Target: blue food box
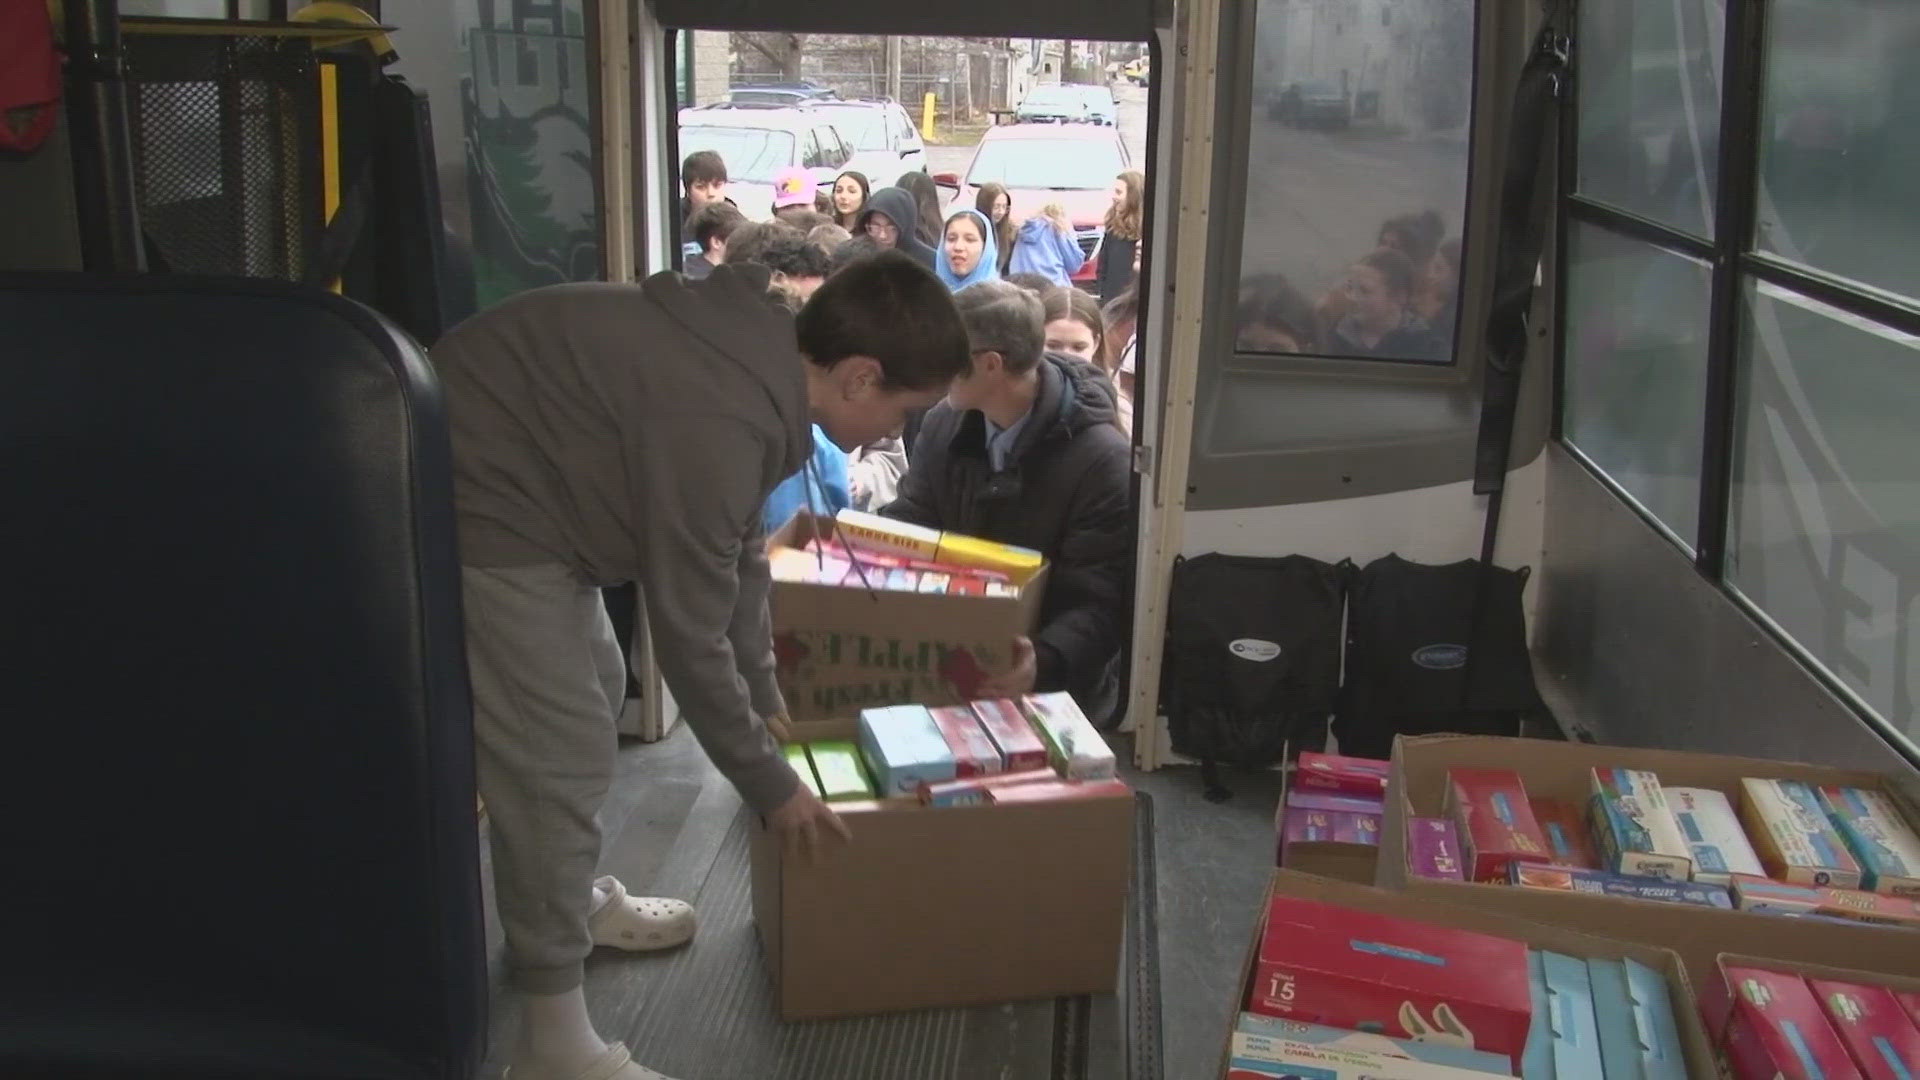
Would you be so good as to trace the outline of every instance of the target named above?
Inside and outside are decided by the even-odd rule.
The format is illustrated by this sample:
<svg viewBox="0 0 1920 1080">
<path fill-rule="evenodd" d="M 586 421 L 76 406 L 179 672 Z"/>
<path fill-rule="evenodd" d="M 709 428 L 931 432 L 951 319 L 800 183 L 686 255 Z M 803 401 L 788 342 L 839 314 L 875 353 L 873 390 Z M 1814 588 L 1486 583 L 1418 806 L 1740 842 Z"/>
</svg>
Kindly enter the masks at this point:
<svg viewBox="0 0 1920 1080">
<path fill-rule="evenodd" d="M 1587 964 L 1606 1080 L 1687 1080 L 1687 1071 L 1679 1045 L 1677 1024 L 1664 978 L 1657 972 L 1636 961 L 1589 958 Z"/>
<path fill-rule="evenodd" d="M 956 761 L 949 746 L 926 706 L 918 705 L 899 705 L 863 710 L 860 716 L 859 746 L 867 763 L 879 796 L 883 798 L 916 793 L 921 783 L 930 784 L 955 779 Z"/>
<path fill-rule="evenodd" d="M 1393 1038 L 1383 1035 L 1362 1033 L 1294 1020 L 1271 1017 L 1247 1012 L 1242 1013 L 1235 1030 L 1240 1033 L 1309 1044 L 1377 1052 L 1414 1061 L 1500 1076 L 1511 1076 L 1509 1059 L 1505 1055 L 1442 1043 Z"/>
<path fill-rule="evenodd" d="M 1646 900 L 1674 902 L 1731 910 L 1734 905 L 1729 888 L 1698 882 L 1676 881 L 1549 865 L 1514 863 L 1509 868 L 1509 883 L 1520 886 Z"/>
<path fill-rule="evenodd" d="M 1900 897 L 1920 898 L 1920 839 L 1890 797 L 1880 791 L 1831 785 L 1820 786 L 1817 793 L 1830 818 L 1862 867 L 1862 890 Z"/>
<path fill-rule="evenodd" d="M 1538 1003 L 1541 994 L 1535 989 L 1536 1006 L 1526 1054 L 1522 1057 L 1524 1080 L 1581 1080 L 1612 1076 L 1603 1069 L 1599 1036 L 1586 961 L 1550 951 L 1530 950 L 1530 970 L 1536 956 L 1540 964 L 1540 979 L 1545 985 L 1544 1011 Z M 1543 1054 L 1537 1043 L 1538 1034 L 1543 1030 L 1547 1046 Z"/>
</svg>

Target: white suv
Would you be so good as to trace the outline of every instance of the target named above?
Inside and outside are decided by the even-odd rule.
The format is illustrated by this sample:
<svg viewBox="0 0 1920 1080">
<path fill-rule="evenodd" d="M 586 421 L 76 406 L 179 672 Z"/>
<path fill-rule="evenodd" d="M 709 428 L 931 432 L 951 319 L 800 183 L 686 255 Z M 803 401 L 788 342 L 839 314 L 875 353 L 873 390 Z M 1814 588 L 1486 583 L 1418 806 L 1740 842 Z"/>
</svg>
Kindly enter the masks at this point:
<svg viewBox="0 0 1920 1080">
<path fill-rule="evenodd" d="M 887 98 L 861 98 L 849 100 L 817 100 L 803 106 L 804 111 L 828 117 L 855 149 L 854 158 L 844 168 L 862 172 L 874 187 L 889 186 L 906 172 L 928 172 L 928 161 L 924 142 L 909 113 L 899 104 Z"/>
<path fill-rule="evenodd" d="M 682 110 L 679 115 L 679 151 L 682 160 L 696 151 L 710 150 L 719 154 L 729 173 L 728 195 L 749 219 L 762 220 L 771 216 L 774 178 L 783 168 L 794 167 L 806 168 L 820 185 L 827 186 L 855 160 L 854 152 L 829 118 L 806 109 L 715 105 Z"/>
</svg>

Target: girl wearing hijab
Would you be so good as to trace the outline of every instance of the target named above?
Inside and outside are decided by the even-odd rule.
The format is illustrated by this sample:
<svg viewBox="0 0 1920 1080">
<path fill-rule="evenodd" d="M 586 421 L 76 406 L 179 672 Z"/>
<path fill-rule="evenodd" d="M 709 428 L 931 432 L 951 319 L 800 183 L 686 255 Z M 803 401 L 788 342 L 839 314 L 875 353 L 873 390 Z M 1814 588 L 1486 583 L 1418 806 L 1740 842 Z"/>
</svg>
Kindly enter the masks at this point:
<svg viewBox="0 0 1920 1080">
<path fill-rule="evenodd" d="M 913 171 L 901 176 L 895 185 L 913 194 L 919 208 L 918 231 L 922 240 L 931 246 L 939 246 L 942 236 L 942 224 L 939 188 L 925 172 Z"/>
<path fill-rule="evenodd" d="M 937 276 L 955 293 L 980 282 L 997 280 L 999 276 L 996 243 L 993 230 L 986 216 L 975 210 L 967 209 L 954 213 L 946 222 L 944 240 L 935 268 Z"/>
<path fill-rule="evenodd" d="M 831 207 L 830 214 L 836 224 L 852 233 L 857 232 L 856 223 L 871 194 L 870 185 L 865 175 L 857 171 L 846 171 L 837 177 L 830 191 Z"/>
<path fill-rule="evenodd" d="M 977 200 L 976 209 L 987 216 L 994 229 L 994 237 L 999 253 L 998 269 L 1003 277 L 1008 273 L 1017 235 L 1017 227 L 1012 217 L 1011 197 L 1007 187 L 996 182 L 982 185 Z"/>
<path fill-rule="evenodd" d="M 896 187 L 879 189 L 873 192 L 864 209 L 856 220 L 855 237 L 865 236 L 880 248 L 895 248 L 915 258 L 930 269 L 936 267 L 936 254 L 933 248 L 919 239 L 916 228 L 919 209 L 912 193 Z"/>
</svg>

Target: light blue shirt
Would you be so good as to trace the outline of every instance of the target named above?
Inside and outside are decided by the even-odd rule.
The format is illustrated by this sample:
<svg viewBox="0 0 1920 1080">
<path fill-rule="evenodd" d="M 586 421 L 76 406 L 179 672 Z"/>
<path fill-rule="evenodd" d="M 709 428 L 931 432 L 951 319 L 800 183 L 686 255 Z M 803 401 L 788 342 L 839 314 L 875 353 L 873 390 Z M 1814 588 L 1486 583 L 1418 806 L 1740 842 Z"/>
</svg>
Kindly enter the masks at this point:
<svg viewBox="0 0 1920 1080">
<path fill-rule="evenodd" d="M 1032 414 L 1032 405 L 1029 410 L 1010 426 L 1004 429 L 1000 428 L 982 412 L 986 435 L 986 446 L 991 467 L 994 472 L 1002 471 L 1005 467 L 1007 459 Z"/>
</svg>

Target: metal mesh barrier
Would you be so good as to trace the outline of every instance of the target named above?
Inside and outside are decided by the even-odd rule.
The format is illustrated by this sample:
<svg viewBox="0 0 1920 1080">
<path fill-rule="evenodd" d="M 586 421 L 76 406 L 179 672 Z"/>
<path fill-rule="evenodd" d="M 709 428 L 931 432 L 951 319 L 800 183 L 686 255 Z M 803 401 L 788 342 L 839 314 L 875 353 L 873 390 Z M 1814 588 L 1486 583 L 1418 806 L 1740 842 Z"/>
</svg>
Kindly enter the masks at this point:
<svg viewBox="0 0 1920 1080">
<path fill-rule="evenodd" d="M 319 167 L 319 94 L 314 57 L 307 43 L 261 35 L 130 35 L 126 40 L 128 91 L 137 198 L 154 270 L 297 280 L 322 227 Z"/>
</svg>

